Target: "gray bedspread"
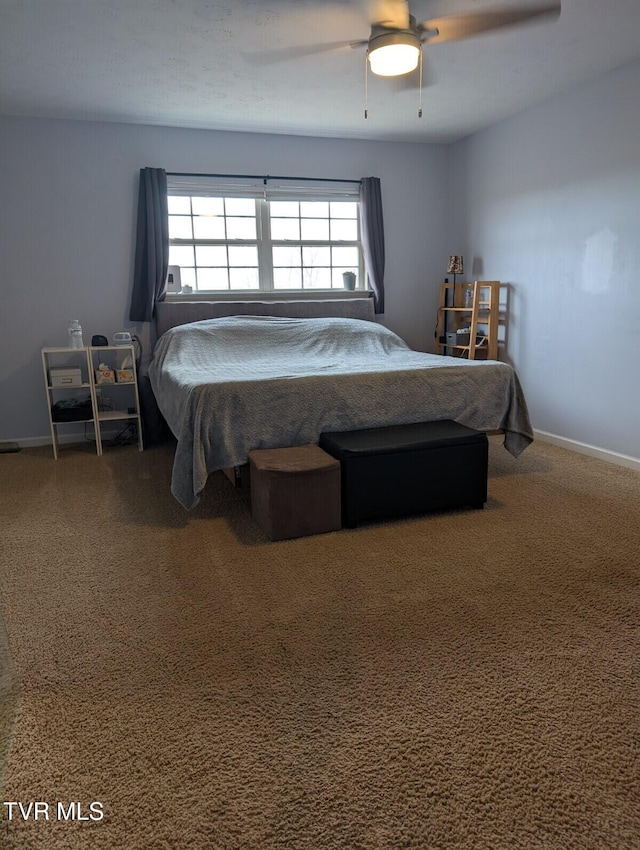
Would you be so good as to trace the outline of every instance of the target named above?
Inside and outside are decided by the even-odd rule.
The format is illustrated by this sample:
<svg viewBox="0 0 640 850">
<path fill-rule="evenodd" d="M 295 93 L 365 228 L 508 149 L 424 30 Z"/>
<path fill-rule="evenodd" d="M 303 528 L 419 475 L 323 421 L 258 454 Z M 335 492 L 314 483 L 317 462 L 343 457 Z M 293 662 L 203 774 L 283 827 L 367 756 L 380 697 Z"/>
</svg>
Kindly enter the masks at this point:
<svg viewBox="0 0 640 850">
<path fill-rule="evenodd" d="M 448 418 L 482 431 L 505 429 L 505 447 L 516 457 L 533 439 L 526 403 L 515 371 L 507 364 L 494 361 L 469 361 L 412 351 L 396 334 L 375 323 L 343 318 L 305 319 L 233 316 L 188 324 L 168 330 L 157 343 L 148 373 L 159 406 L 177 440 L 171 491 L 186 509 L 196 506 L 210 472 L 246 463 L 250 450 L 316 443 L 321 431 L 338 431 Z"/>
</svg>

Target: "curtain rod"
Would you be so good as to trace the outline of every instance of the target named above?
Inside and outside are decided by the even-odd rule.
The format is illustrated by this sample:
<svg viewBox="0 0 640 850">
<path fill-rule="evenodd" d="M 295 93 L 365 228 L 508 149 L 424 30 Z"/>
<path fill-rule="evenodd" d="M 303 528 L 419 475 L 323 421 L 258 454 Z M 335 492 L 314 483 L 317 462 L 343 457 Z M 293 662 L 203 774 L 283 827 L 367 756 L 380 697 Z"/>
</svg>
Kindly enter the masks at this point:
<svg viewBox="0 0 640 850">
<path fill-rule="evenodd" d="M 184 177 L 207 178 L 255 179 L 263 180 L 265 182 L 269 180 L 284 180 L 335 183 L 344 183 L 361 184 L 362 180 L 356 180 L 329 178 L 294 177 L 286 176 L 262 175 L 221 174 L 211 173 L 188 173 L 166 172 L 167 176 Z"/>
</svg>

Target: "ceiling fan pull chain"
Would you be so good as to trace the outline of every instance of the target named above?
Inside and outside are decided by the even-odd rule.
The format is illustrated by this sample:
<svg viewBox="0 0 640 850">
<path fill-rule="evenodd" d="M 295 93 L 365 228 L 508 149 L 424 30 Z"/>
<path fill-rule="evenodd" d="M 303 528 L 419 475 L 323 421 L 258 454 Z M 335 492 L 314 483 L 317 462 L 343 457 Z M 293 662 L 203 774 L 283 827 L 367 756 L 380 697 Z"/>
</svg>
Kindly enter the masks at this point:
<svg viewBox="0 0 640 850">
<path fill-rule="evenodd" d="M 367 50 L 365 54 L 365 103 L 364 116 L 365 120 L 368 119 L 368 61 L 368 57 L 369 51 Z"/>
<path fill-rule="evenodd" d="M 423 113 L 422 102 L 423 75 L 423 56 L 422 45 L 420 49 L 419 64 L 419 99 L 418 118 L 422 118 Z"/>
</svg>

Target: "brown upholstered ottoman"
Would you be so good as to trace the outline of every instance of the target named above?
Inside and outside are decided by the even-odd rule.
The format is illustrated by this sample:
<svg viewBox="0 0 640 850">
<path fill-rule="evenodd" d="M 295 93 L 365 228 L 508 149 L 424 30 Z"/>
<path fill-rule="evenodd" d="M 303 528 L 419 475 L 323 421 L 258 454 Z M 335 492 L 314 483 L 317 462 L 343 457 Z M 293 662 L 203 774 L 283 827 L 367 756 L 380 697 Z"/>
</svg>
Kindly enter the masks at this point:
<svg viewBox="0 0 640 850">
<path fill-rule="evenodd" d="M 315 445 L 311 444 L 290 448 L 255 450 L 249 454 L 251 499 L 253 517 L 271 540 L 280 540 L 333 531 L 341 528 L 341 479 L 340 462 Z"/>
</svg>

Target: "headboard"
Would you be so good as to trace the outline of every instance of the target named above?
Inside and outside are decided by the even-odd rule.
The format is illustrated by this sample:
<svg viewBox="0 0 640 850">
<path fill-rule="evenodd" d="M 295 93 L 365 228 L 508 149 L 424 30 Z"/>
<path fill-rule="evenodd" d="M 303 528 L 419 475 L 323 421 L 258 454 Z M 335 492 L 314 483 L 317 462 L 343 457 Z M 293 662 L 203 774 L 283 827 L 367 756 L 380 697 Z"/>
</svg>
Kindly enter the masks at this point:
<svg viewBox="0 0 640 850">
<path fill-rule="evenodd" d="M 249 301 L 185 301 L 157 302 L 155 314 L 157 338 L 172 327 L 207 319 L 236 315 L 248 315 L 273 316 L 291 318 L 325 318 L 329 317 L 350 318 L 375 321 L 373 298 L 350 298 L 346 299 L 307 301 L 275 301 L 271 302 Z"/>
</svg>

